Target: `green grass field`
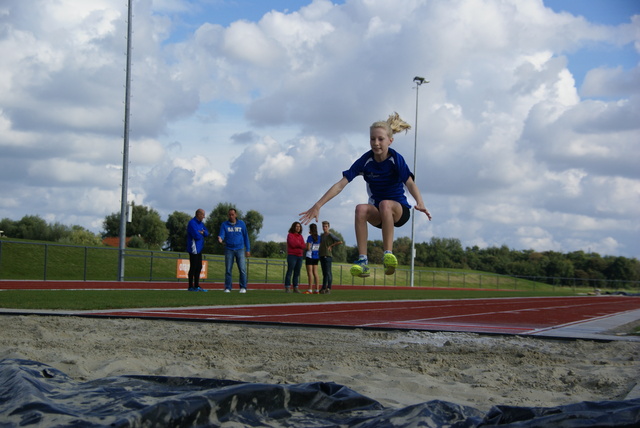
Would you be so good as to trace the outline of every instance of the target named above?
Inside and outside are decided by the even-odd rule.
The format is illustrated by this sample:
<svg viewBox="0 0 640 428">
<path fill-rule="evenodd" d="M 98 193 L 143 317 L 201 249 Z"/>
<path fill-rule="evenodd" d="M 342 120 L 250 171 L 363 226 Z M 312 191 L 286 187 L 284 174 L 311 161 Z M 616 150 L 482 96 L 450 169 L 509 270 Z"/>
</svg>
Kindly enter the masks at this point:
<svg viewBox="0 0 640 428">
<path fill-rule="evenodd" d="M 321 302 L 382 301 L 424 299 L 450 299 L 546 296 L 550 295 L 559 296 L 574 295 L 571 291 L 553 293 L 528 291 L 462 290 L 433 289 L 415 288 L 417 289 L 341 290 L 337 285 L 331 294 L 323 295 L 288 294 L 280 290 L 250 290 L 245 294 L 240 294 L 235 290 L 231 293 L 223 293 L 220 289 L 202 293 L 191 293 L 184 290 L 21 290 L 0 291 L 0 308 L 39 310 L 45 309 L 60 310 L 100 310 L 134 308 L 178 307 L 227 305 L 270 304 Z"/>
</svg>

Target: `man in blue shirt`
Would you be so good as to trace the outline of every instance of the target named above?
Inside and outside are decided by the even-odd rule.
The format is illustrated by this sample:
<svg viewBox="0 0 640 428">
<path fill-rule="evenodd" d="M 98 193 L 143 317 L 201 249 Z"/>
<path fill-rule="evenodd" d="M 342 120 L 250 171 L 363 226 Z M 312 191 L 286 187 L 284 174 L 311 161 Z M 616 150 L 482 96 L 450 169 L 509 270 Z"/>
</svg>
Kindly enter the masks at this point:
<svg viewBox="0 0 640 428">
<path fill-rule="evenodd" d="M 246 260 L 245 257 L 250 257 L 250 243 L 246 224 L 241 220 L 237 219 L 237 213 L 235 209 L 231 208 L 228 212 L 228 220 L 222 223 L 218 239 L 221 244 L 225 245 L 225 292 L 231 292 L 232 286 L 232 271 L 234 260 L 238 267 L 240 276 L 239 281 L 240 293 L 246 293 L 247 285 Z"/>
<path fill-rule="evenodd" d="M 206 212 L 202 209 L 198 209 L 195 213 L 195 217 L 188 222 L 187 229 L 187 250 L 189 254 L 190 262 L 190 267 L 188 273 L 188 291 L 196 291 L 203 292 L 208 291 L 199 287 L 199 281 L 203 263 L 202 260 L 202 253 L 205 237 L 209 236 L 209 232 L 203 222 Z"/>
</svg>

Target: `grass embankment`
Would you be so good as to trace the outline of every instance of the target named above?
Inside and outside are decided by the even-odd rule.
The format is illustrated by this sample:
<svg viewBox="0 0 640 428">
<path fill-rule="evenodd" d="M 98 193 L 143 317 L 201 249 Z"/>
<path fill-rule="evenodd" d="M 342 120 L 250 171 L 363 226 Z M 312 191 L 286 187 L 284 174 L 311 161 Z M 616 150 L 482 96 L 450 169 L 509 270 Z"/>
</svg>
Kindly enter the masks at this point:
<svg viewBox="0 0 640 428">
<path fill-rule="evenodd" d="M 340 285 L 369 285 L 410 286 L 410 270 L 402 265 L 393 276 L 385 276 L 380 265 L 372 265 L 372 276 L 366 279 L 354 278 L 349 273 L 350 264 L 334 263 L 334 293 L 327 295 L 288 294 L 273 290 L 254 290 L 242 295 L 236 292 L 228 294 L 212 290 L 208 293 L 192 293 L 169 290 L 162 291 L 100 290 L 67 291 L 15 290 L 0 292 L 0 308 L 31 309 L 90 310 L 150 307 L 169 307 L 213 305 L 262 304 L 345 301 L 419 299 L 485 298 L 518 296 L 571 295 L 580 291 L 522 279 L 467 270 L 439 270 L 428 268 L 416 268 L 414 276 L 414 288 L 399 290 L 387 287 L 380 290 L 340 290 Z M 113 248 L 101 247 L 79 247 L 50 243 L 1 239 L 0 279 L 38 280 L 117 281 L 119 251 Z M 163 252 L 144 250 L 127 250 L 125 262 L 125 280 L 175 281 L 177 259 L 189 257 L 185 253 Z M 282 284 L 286 266 L 284 260 L 250 258 L 248 266 L 249 286 L 253 283 Z M 208 282 L 201 284 L 206 288 L 209 282 L 224 282 L 224 265 L 222 256 L 205 255 L 209 265 Z M 301 276 L 302 289 L 306 288 L 307 280 L 304 270 Z M 234 283 L 237 284 L 237 269 L 234 268 Z"/>
<path fill-rule="evenodd" d="M 43 242 L 9 240 L 0 238 L 0 279 L 35 280 L 118 281 L 119 249 L 105 247 L 82 247 Z M 554 291 L 554 286 L 524 279 L 469 270 L 453 269 L 446 270 L 430 268 L 416 267 L 414 274 L 414 287 L 481 288 L 507 290 L 519 290 Z M 177 259 L 188 259 L 187 253 L 127 249 L 126 253 L 124 278 L 128 281 L 176 281 Z M 361 285 L 409 286 L 411 282 L 409 266 L 400 266 L 394 275 L 385 276 L 381 265 L 371 264 L 371 276 L 365 279 L 355 278 L 349 274 L 350 264 L 333 263 L 334 284 Z M 285 259 L 266 259 L 250 257 L 248 261 L 249 283 L 264 283 L 281 284 L 286 270 Z M 208 281 L 221 283 L 224 279 L 223 256 L 213 255 L 204 255 L 209 264 Z M 307 283 L 306 273 L 303 268 L 301 283 Z M 237 268 L 233 273 L 237 278 Z"/>
</svg>

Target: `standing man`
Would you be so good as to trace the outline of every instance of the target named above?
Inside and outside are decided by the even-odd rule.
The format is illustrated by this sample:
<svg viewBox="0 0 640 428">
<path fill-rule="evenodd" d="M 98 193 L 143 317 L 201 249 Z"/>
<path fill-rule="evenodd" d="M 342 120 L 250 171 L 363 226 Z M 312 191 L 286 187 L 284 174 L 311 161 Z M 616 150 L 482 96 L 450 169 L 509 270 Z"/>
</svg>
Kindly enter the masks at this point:
<svg viewBox="0 0 640 428">
<path fill-rule="evenodd" d="M 248 233 L 245 223 L 241 220 L 237 219 L 237 214 L 235 209 L 231 208 L 228 212 L 228 221 L 223 222 L 220 228 L 220 232 L 218 237 L 218 241 L 225 246 L 225 292 L 231 292 L 232 286 L 232 269 L 235 258 L 238 267 L 240 276 L 239 281 L 240 289 L 240 293 L 246 293 L 247 282 L 246 263 L 245 255 L 250 257 L 250 245 Z"/>
<path fill-rule="evenodd" d="M 195 213 L 195 217 L 188 222 L 187 229 L 187 250 L 189 254 L 190 266 L 188 273 L 188 291 L 206 292 L 207 290 L 201 288 L 199 285 L 200 274 L 202 269 L 202 253 L 205 237 L 210 235 L 203 221 L 206 212 L 202 209 L 197 209 Z"/>
<path fill-rule="evenodd" d="M 323 221 L 322 224 L 323 233 L 321 236 L 319 252 L 322 274 L 323 275 L 322 288 L 319 294 L 328 294 L 331 292 L 332 280 L 332 248 L 343 243 L 338 237 L 330 232 L 330 223 L 327 221 Z"/>
</svg>

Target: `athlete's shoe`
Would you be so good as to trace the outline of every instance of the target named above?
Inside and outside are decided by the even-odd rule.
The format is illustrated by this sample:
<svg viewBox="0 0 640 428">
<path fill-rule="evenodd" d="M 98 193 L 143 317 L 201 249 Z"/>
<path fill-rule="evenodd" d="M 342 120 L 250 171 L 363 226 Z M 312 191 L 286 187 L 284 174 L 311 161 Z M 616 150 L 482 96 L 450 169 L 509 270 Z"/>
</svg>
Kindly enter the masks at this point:
<svg viewBox="0 0 640 428">
<path fill-rule="evenodd" d="M 353 275 L 351 276 L 356 276 L 364 278 L 370 276 L 370 270 L 368 266 L 368 261 L 365 259 L 358 259 L 352 266 L 349 272 Z"/>
<path fill-rule="evenodd" d="M 246 293 L 247 291 L 247 289 L 245 288 L 241 288 L 239 292 L 242 294 Z"/>
<path fill-rule="evenodd" d="M 224 292 L 226 293 L 230 293 L 231 291 L 231 289 L 225 289 Z"/>
<path fill-rule="evenodd" d="M 385 273 L 386 275 L 390 275 L 394 274 L 398 263 L 397 264 L 397 259 L 392 253 L 388 253 L 384 255 L 383 260 L 383 265 L 385 269 Z"/>
</svg>

